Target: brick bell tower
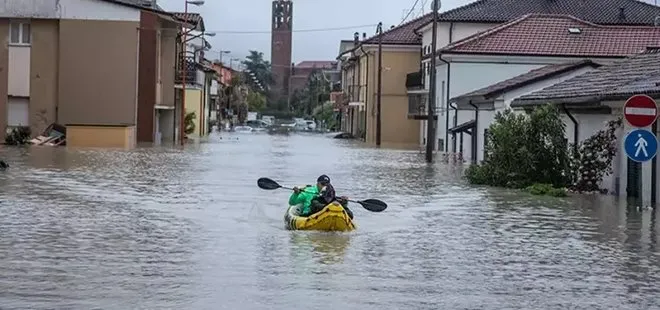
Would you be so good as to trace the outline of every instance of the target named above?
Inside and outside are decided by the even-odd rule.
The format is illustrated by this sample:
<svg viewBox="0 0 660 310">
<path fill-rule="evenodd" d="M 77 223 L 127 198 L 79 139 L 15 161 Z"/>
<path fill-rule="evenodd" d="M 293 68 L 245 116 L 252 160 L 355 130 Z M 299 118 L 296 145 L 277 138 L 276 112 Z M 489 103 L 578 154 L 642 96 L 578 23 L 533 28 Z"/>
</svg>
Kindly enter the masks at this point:
<svg viewBox="0 0 660 310">
<path fill-rule="evenodd" d="M 289 79 L 291 74 L 292 52 L 292 17 L 293 3 L 289 0 L 276 0 L 272 2 L 272 27 L 271 50 L 271 60 L 273 77 L 275 82 L 271 92 L 273 98 L 276 102 L 283 99 L 287 101 L 289 90 Z"/>
</svg>

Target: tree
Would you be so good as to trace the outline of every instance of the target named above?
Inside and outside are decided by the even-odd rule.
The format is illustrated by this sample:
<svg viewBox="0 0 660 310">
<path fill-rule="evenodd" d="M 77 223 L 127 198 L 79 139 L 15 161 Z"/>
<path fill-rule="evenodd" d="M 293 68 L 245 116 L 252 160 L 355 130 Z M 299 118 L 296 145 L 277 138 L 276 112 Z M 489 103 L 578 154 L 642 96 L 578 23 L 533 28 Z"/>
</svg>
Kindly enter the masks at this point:
<svg viewBox="0 0 660 310">
<path fill-rule="evenodd" d="M 306 115 L 311 116 L 316 108 L 322 105 L 325 101 L 329 100 L 331 88 L 331 83 L 327 80 L 322 71 L 318 70 L 314 70 L 309 76 L 305 85 L 305 87 L 300 90 L 296 90 L 291 97 L 291 108 L 299 115 Z"/>
<path fill-rule="evenodd" d="M 261 111 L 265 108 L 266 104 L 266 96 L 261 93 L 253 91 L 248 92 L 247 101 L 249 111 Z"/>
<path fill-rule="evenodd" d="M 250 53 L 242 63 L 246 68 L 247 71 L 252 72 L 255 76 L 256 80 L 263 86 L 265 90 L 274 83 L 274 79 L 272 73 L 272 67 L 270 62 L 265 60 L 263 53 L 254 50 L 250 50 L 249 53 Z M 248 83 L 252 83 L 251 79 Z"/>
</svg>

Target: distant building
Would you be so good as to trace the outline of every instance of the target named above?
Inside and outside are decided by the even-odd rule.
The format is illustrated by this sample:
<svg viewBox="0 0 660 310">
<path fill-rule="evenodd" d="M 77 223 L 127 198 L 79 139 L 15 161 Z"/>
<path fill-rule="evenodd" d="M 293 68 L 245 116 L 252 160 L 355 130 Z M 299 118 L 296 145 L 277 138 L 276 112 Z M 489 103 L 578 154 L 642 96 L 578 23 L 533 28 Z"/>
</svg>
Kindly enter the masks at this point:
<svg viewBox="0 0 660 310">
<path fill-rule="evenodd" d="M 317 70 L 322 72 L 325 78 L 333 85 L 341 80 L 341 73 L 337 61 L 302 61 L 293 67 L 289 81 L 289 94 L 292 94 L 296 91 L 304 88 L 310 75 Z"/>
</svg>

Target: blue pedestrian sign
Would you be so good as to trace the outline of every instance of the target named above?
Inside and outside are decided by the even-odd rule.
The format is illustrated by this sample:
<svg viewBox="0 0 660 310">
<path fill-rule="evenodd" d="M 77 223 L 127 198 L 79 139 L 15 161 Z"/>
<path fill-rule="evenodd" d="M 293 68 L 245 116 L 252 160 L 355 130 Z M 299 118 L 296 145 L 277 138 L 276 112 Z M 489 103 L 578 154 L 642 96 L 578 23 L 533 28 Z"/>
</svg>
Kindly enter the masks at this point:
<svg viewBox="0 0 660 310">
<path fill-rule="evenodd" d="M 625 139 L 624 146 L 627 156 L 632 160 L 638 162 L 645 162 L 655 157 L 658 149 L 658 144 L 657 137 L 650 131 L 643 129 L 637 129 L 629 132 Z"/>
</svg>

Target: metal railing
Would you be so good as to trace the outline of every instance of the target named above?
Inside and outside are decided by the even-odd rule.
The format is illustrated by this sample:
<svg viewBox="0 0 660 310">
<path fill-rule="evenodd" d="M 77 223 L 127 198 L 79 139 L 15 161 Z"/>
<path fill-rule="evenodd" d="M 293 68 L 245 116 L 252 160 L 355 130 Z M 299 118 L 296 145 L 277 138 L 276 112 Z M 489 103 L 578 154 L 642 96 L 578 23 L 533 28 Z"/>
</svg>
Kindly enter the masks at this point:
<svg viewBox="0 0 660 310">
<path fill-rule="evenodd" d="M 175 83 L 182 84 L 185 75 L 186 84 L 195 84 L 197 77 L 197 64 L 194 56 L 187 56 L 179 55 L 176 68 L 175 79 Z"/>
</svg>

